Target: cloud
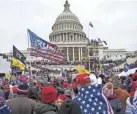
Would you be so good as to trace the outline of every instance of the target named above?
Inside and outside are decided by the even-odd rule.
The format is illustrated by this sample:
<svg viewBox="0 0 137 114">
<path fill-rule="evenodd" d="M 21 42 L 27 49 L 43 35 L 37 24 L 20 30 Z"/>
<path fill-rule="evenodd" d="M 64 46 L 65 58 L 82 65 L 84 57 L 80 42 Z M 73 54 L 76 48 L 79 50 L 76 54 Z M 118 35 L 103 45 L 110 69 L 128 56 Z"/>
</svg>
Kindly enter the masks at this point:
<svg viewBox="0 0 137 114">
<path fill-rule="evenodd" d="M 71 7 L 71 11 L 75 13 L 77 15 L 81 22 L 84 27 L 84 32 L 91 38 L 96 38 L 98 37 L 102 39 L 107 41 L 111 49 L 112 48 L 125 48 L 131 50 L 136 50 L 137 40 L 136 42 L 137 30 L 137 4 L 136 0 L 70 0 Z M 17 48 L 22 49 L 26 49 L 28 46 L 27 39 L 27 35 L 26 31 L 28 27 L 30 29 L 33 31 L 41 37 L 45 39 L 45 40 L 49 40 L 49 35 L 52 31 L 51 28 L 53 25 L 57 17 L 63 10 L 64 0 L 1 0 L 0 3 L 0 40 L 1 38 L 0 47 L 0 52 L 9 52 L 12 48 L 13 43 Z M 88 26 L 90 20 L 93 24 L 96 30 L 94 30 Z"/>
</svg>

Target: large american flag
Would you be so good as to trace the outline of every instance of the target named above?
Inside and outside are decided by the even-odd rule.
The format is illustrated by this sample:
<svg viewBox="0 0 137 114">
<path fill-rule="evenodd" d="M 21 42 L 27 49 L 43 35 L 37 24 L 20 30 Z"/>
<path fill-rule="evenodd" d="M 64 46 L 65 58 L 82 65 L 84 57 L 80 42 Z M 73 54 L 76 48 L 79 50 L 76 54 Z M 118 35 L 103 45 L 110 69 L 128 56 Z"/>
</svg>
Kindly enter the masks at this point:
<svg viewBox="0 0 137 114">
<path fill-rule="evenodd" d="M 28 35 L 30 40 L 31 48 L 30 55 L 32 56 L 46 58 L 44 59 L 50 60 L 57 63 L 61 63 L 64 62 L 64 55 L 63 50 L 60 50 L 57 46 L 46 41 L 42 39 L 34 33 L 32 31 L 28 30 Z"/>
<path fill-rule="evenodd" d="M 110 105 L 107 100 L 102 91 L 102 86 L 99 84 L 94 84 L 96 85 L 86 86 L 81 87 L 81 88 L 77 96 L 74 100 L 75 101 L 80 105 L 81 110 L 82 114 L 113 114 L 113 111 Z"/>
</svg>

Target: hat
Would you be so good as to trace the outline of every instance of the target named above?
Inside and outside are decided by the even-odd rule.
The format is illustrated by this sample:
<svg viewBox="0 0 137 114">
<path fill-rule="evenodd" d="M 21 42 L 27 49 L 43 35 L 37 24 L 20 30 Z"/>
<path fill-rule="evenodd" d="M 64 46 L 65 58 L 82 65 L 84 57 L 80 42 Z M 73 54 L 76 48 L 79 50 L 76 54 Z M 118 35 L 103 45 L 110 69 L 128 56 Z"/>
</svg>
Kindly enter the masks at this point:
<svg viewBox="0 0 137 114">
<path fill-rule="evenodd" d="M 61 99 L 63 101 L 68 100 L 68 97 L 63 94 L 59 95 L 57 99 Z"/>
<path fill-rule="evenodd" d="M 19 85 L 17 89 L 17 93 L 22 94 L 27 94 L 28 92 L 28 85 L 26 84 L 22 84 L 20 85 Z"/>
<path fill-rule="evenodd" d="M 64 81 L 63 87 L 65 88 L 67 88 L 71 85 L 69 83 L 65 82 Z"/>
<path fill-rule="evenodd" d="M 57 93 L 56 89 L 51 86 L 45 86 L 47 87 L 43 87 L 42 90 L 42 102 L 47 103 L 51 103 L 55 102 L 55 101 L 57 97 Z"/>
<path fill-rule="evenodd" d="M 78 74 L 76 78 L 77 80 L 77 84 L 81 85 L 85 85 L 86 84 L 91 83 L 91 82 L 90 78 L 88 74 Z"/>
</svg>

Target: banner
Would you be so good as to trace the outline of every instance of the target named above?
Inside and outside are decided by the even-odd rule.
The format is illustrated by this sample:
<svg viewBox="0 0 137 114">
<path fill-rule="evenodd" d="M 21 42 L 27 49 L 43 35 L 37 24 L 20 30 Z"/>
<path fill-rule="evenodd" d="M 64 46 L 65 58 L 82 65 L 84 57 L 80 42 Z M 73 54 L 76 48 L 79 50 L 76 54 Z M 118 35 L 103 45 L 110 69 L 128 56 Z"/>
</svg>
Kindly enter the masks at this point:
<svg viewBox="0 0 137 114">
<path fill-rule="evenodd" d="M 20 70 L 24 71 L 25 69 L 25 65 L 15 58 L 13 56 L 12 61 L 12 66 L 19 67 L 20 69 Z"/>
<path fill-rule="evenodd" d="M 76 69 L 78 70 L 79 74 L 90 74 L 90 72 L 84 68 L 80 66 L 77 66 Z"/>
<path fill-rule="evenodd" d="M 17 59 L 23 63 L 24 65 L 25 63 L 26 58 L 14 45 L 13 47 L 13 57 Z"/>
<path fill-rule="evenodd" d="M 5 73 L 5 77 L 8 79 L 11 79 L 16 80 L 16 77 L 8 73 Z"/>
<path fill-rule="evenodd" d="M 44 40 L 31 31 L 29 30 L 28 29 L 29 39 L 30 39 L 31 49 L 30 54 L 31 56 L 42 57 L 46 59 L 51 60 L 57 63 L 61 63 L 64 62 L 64 55 L 63 50 L 62 50 L 55 45 L 48 42 Z"/>
</svg>

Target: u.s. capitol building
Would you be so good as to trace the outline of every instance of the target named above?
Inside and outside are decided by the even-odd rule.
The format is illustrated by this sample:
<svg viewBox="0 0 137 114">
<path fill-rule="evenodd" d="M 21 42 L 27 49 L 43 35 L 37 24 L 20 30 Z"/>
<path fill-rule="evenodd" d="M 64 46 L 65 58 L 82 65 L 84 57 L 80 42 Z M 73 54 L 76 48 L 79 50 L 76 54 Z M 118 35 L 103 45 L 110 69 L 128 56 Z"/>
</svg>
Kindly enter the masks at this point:
<svg viewBox="0 0 137 114">
<path fill-rule="evenodd" d="M 112 60 L 116 60 L 125 59 L 126 57 L 126 50 L 124 49 L 109 49 L 103 45 L 104 44 L 100 41 L 93 40 L 89 40 L 83 30 L 83 27 L 78 18 L 75 14 L 71 11 L 69 2 L 67 0 L 64 5 L 64 9 L 62 13 L 57 17 L 55 22 L 52 27 L 52 32 L 49 36 L 49 40 L 51 44 L 52 43 L 56 45 L 60 48 L 64 50 L 66 60 L 70 62 L 80 61 L 78 62 L 80 62 L 84 60 L 88 62 L 90 59 L 97 58 L 102 59 L 104 58 L 108 60 L 110 59 Z M 64 69 L 75 69 L 75 66 L 77 65 L 71 65 L 71 68 L 70 65 L 65 65 L 61 64 L 63 65 L 47 65 L 47 68 L 51 69 L 55 69 L 59 70 Z M 41 60 L 41 58 L 38 58 L 29 56 L 29 51 L 25 50 L 20 51 L 27 57 L 27 62 L 32 61 Z"/>
</svg>

